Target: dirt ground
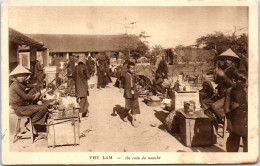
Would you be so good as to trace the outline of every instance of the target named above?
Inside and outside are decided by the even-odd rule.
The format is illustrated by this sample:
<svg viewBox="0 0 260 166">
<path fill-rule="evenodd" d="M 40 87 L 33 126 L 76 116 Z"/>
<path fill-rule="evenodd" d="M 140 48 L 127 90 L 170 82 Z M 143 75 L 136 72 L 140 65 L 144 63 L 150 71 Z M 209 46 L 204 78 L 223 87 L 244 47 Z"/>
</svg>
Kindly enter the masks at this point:
<svg viewBox="0 0 260 166">
<path fill-rule="evenodd" d="M 43 139 L 39 140 L 32 144 L 29 139 L 23 139 L 13 143 L 12 142 L 13 135 L 10 135 L 10 151 L 29 152 L 223 152 L 225 149 L 225 140 L 218 136 L 217 140 L 217 144 L 207 147 L 186 147 L 177 136 L 174 136 L 167 132 L 162 122 L 169 112 L 165 111 L 159 107 L 149 107 L 139 99 L 139 103 L 141 109 L 141 113 L 138 117 L 139 125 L 136 129 L 131 125 L 130 121 L 126 122 L 122 121 L 122 115 L 124 103 L 123 93 L 111 83 L 107 88 L 101 90 L 97 90 L 96 87 L 90 90 L 89 103 L 90 116 L 82 120 L 80 126 L 80 133 L 84 133 L 86 135 L 80 138 L 80 145 L 76 146 L 61 146 L 53 148 L 48 148 L 47 140 Z M 113 111 L 117 112 L 117 116 L 112 116 Z M 96 78 L 94 77 L 90 82 L 95 82 Z M 65 130 L 58 132 L 67 132 Z"/>
</svg>

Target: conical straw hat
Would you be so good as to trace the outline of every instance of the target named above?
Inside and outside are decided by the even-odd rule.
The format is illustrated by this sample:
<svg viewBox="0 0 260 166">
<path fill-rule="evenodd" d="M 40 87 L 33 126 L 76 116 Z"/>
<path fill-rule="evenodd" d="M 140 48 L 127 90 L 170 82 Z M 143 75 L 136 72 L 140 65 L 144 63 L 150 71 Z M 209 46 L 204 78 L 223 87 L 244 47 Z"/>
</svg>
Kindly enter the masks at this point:
<svg viewBox="0 0 260 166">
<path fill-rule="evenodd" d="M 222 58 L 226 57 L 230 57 L 240 59 L 242 59 L 237 55 L 230 49 L 227 50 L 218 56 L 218 58 L 221 58 L 224 57 Z"/>
<path fill-rule="evenodd" d="M 13 76 L 19 74 L 30 74 L 32 73 L 21 65 L 18 65 L 9 75 L 9 76 Z"/>
</svg>

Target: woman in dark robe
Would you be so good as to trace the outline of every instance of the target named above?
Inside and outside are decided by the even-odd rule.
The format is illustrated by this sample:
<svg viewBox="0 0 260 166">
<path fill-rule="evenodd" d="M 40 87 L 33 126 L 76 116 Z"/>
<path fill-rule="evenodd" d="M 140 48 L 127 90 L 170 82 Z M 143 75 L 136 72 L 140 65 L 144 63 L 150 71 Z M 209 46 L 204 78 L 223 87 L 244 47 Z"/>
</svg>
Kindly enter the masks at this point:
<svg viewBox="0 0 260 166">
<path fill-rule="evenodd" d="M 78 64 L 75 68 L 74 72 L 73 73 L 73 78 L 75 81 L 75 90 L 76 96 L 80 106 L 80 112 L 82 115 L 82 117 L 86 117 L 89 115 L 89 111 L 88 108 L 89 104 L 87 100 L 87 96 L 89 96 L 88 85 L 88 81 L 90 77 L 89 69 L 87 65 L 86 64 L 86 59 L 85 55 L 83 55 L 79 57 Z"/>
</svg>

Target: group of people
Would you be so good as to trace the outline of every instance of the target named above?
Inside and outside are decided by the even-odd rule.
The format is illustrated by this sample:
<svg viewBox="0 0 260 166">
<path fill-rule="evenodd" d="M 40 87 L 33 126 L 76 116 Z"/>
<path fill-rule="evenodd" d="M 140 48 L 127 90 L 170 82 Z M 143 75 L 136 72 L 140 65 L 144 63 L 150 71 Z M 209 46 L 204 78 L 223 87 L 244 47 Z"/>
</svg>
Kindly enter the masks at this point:
<svg viewBox="0 0 260 166">
<path fill-rule="evenodd" d="M 37 60 L 35 67 L 35 71 L 36 72 L 32 73 L 21 65 L 19 65 L 9 74 L 11 82 L 10 88 L 10 106 L 18 116 L 27 116 L 32 118 L 33 131 L 36 137 L 38 134 L 36 125 L 45 126 L 47 119 L 49 107 L 54 104 L 55 104 L 55 100 L 43 100 L 43 95 L 41 93 L 44 88 L 48 89 L 50 87 L 52 94 L 54 89 L 57 89 L 57 85 L 51 86 L 53 83 L 47 84 L 49 85 L 44 85 L 44 76 L 43 65 Z M 97 58 L 96 63 L 91 57 L 87 57 L 83 54 L 78 56 L 70 56 L 68 63 L 64 66 L 64 70 L 66 70 L 67 76 L 67 86 L 75 86 L 75 95 L 79 104 L 80 108 L 79 114 L 80 113 L 81 118 L 88 117 L 89 113 L 88 109 L 89 105 L 87 97 L 89 96 L 88 80 L 94 75 L 95 71 L 95 64 L 97 69 L 98 83 L 97 88 L 104 88 L 111 80 L 109 73 L 109 61 L 108 57 L 104 54 L 100 54 Z M 132 109 L 134 114 L 137 112 L 139 107 L 137 98 L 137 94 L 135 86 L 135 78 L 133 70 L 134 64 L 127 64 L 128 72 L 124 76 L 125 79 L 122 79 L 122 88 L 125 88 L 126 108 L 127 110 Z M 30 83 L 33 78 L 37 79 L 34 83 Z M 56 81 L 59 77 L 57 75 Z M 134 104 L 134 107 L 131 106 Z"/>
<path fill-rule="evenodd" d="M 218 56 L 215 72 L 215 81 L 218 86 L 214 90 L 212 85 L 208 80 L 204 81 L 202 90 L 200 90 L 200 101 L 202 106 L 205 110 L 205 114 L 209 116 L 215 126 L 217 131 L 218 123 L 225 123 L 220 119 L 227 118 L 227 128 L 229 132 L 229 136 L 226 143 L 226 150 L 229 152 L 238 152 L 240 144 L 240 139 L 243 138 L 243 151 L 246 152 L 248 151 L 248 111 L 248 100 L 247 96 L 248 92 L 248 74 L 246 65 L 242 67 L 237 64 L 247 64 L 247 60 L 244 56 L 243 59 L 235 54 L 231 49 L 229 49 Z"/>
<path fill-rule="evenodd" d="M 241 137 L 243 140 L 243 145 L 244 151 L 248 151 L 247 147 L 248 127 L 248 101 L 247 97 L 248 87 L 247 82 L 248 74 L 246 68 L 242 69 L 235 63 L 241 61 L 241 57 L 238 56 L 230 49 L 218 56 L 215 72 L 215 81 L 217 85 L 216 89 L 214 89 L 210 81 L 206 80 L 203 83 L 203 88 L 199 91 L 201 105 L 206 115 L 208 115 L 213 122 L 219 123 L 224 116 L 227 120 L 228 124 L 229 137 L 227 138 L 226 147 L 228 152 L 236 152 L 239 148 Z M 41 97 L 40 89 L 42 88 L 43 82 L 43 72 L 42 67 L 37 61 L 35 68 L 35 76 L 37 79 L 36 84 L 30 85 L 28 82 L 31 72 L 19 65 L 10 73 L 10 78 L 13 82 L 10 87 L 10 105 L 18 116 L 31 116 L 33 125 L 45 125 L 48 112 L 48 106 L 52 104 L 55 101 L 46 101 L 39 105 L 36 104 Z M 98 79 L 97 88 L 105 88 L 108 83 L 111 82 L 109 67 L 109 58 L 104 54 L 97 55 L 96 62 L 90 57 L 83 55 L 77 57 L 71 56 L 66 66 L 68 79 L 68 82 L 74 82 L 75 89 L 77 100 L 80 106 L 80 114 L 82 117 L 86 117 L 90 114 L 88 109 L 89 105 L 87 98 L 89 96 L 88 85 L 88 80 L 94 75 L 96 66 Z M 137 114 L 140 114 L 140 109 L 138 99 L 138 94 L 136 86 L 138 78 L 135 74 L 135 63 L 126 60 L 123 66 L 122 66 L 119 78 L 119 88 L 124 88 L 125 108 L 125 117 L 122 119 L 127 122 L 130 114 L 132 117 L 132 126 L 137 127 L 140 122 L 137 121 Z M 161 85 L 165 78 L 167 80 L 168 70 L 166 62 L 162 59 L 159 63 L 156 71 L 155 72 L 155 78 L 153 84 L 157 93 L 165 93 L 165 88 Z M 31 89 L 28 92 L 27 88 Z"/>
<path fill-rule="evenodd" d="M 9 89 L 10 99 L 9 103 L 11 107 L 18 116 L 26 116 L 31 117 L 33 127 L 33 131 L 36 137 L 38 134 L 36 126 L 44 126 L 47 120 L 48 112 L 49 108 L 57 102 L 53 99 L 49 100 L 44 100 L 44 95 L 47 95 L 42 93 L 42 89 L 52 89 L 46 93 L 53 93 L 53 90 L 57 89 L 57 86 L 52 83 L 46 84 L 44 80 L 45 74 L 43 70 L 43 66 L 38 59 L 35 64 L 35 68 L 34 74 L 25 68 L 21 65 L 18 65 L 9 75 L 11 83 Z M 88 105 L 87 96 L 89 95 L 88 88 L 88 80 L 90 76 L 94 74 L 94 70 L 90 58 L 89 59 L 84 55 L 78 57 L 74 56 L 71 56 L 67 65 L 65 65 L 65 70 L 67 70 L 68 84 L 69 86 L 69 82 L 73 82 L 73 86 L 75 86 L 77 100 L 80 106 L 80 113 L 82 117 L 88 117 Z M 58 83 L 58 75 L 56 80 Z M 26 126 L 23 127 L 26 129 Z"/>
</svg>

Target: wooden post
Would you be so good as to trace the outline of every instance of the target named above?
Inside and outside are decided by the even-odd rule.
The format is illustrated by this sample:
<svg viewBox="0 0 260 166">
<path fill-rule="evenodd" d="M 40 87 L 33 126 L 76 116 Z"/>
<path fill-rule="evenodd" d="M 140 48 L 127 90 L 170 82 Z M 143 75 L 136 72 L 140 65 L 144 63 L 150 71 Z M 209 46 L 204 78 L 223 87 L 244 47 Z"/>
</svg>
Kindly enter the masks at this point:
<svg viewBox="0 0 260 166">
<path fill-rule="evenodd" d="M 49 66 L 49 57 L 50 59 L 49 54 L 49 50 L 47 49 L 46 48 L 43 52 L 42 57 L 43 55 L 43 63 L 44 67 L 47 66 Z"/>
<path fill-rule="evenodd" d="M 9 72 L 11 72 L 17 65 L 18 63 L 19 65 L 19 58 L 18 49 L 18 45 L 12 42 L 10 42 L 9 45 Z"/>
</svg>

